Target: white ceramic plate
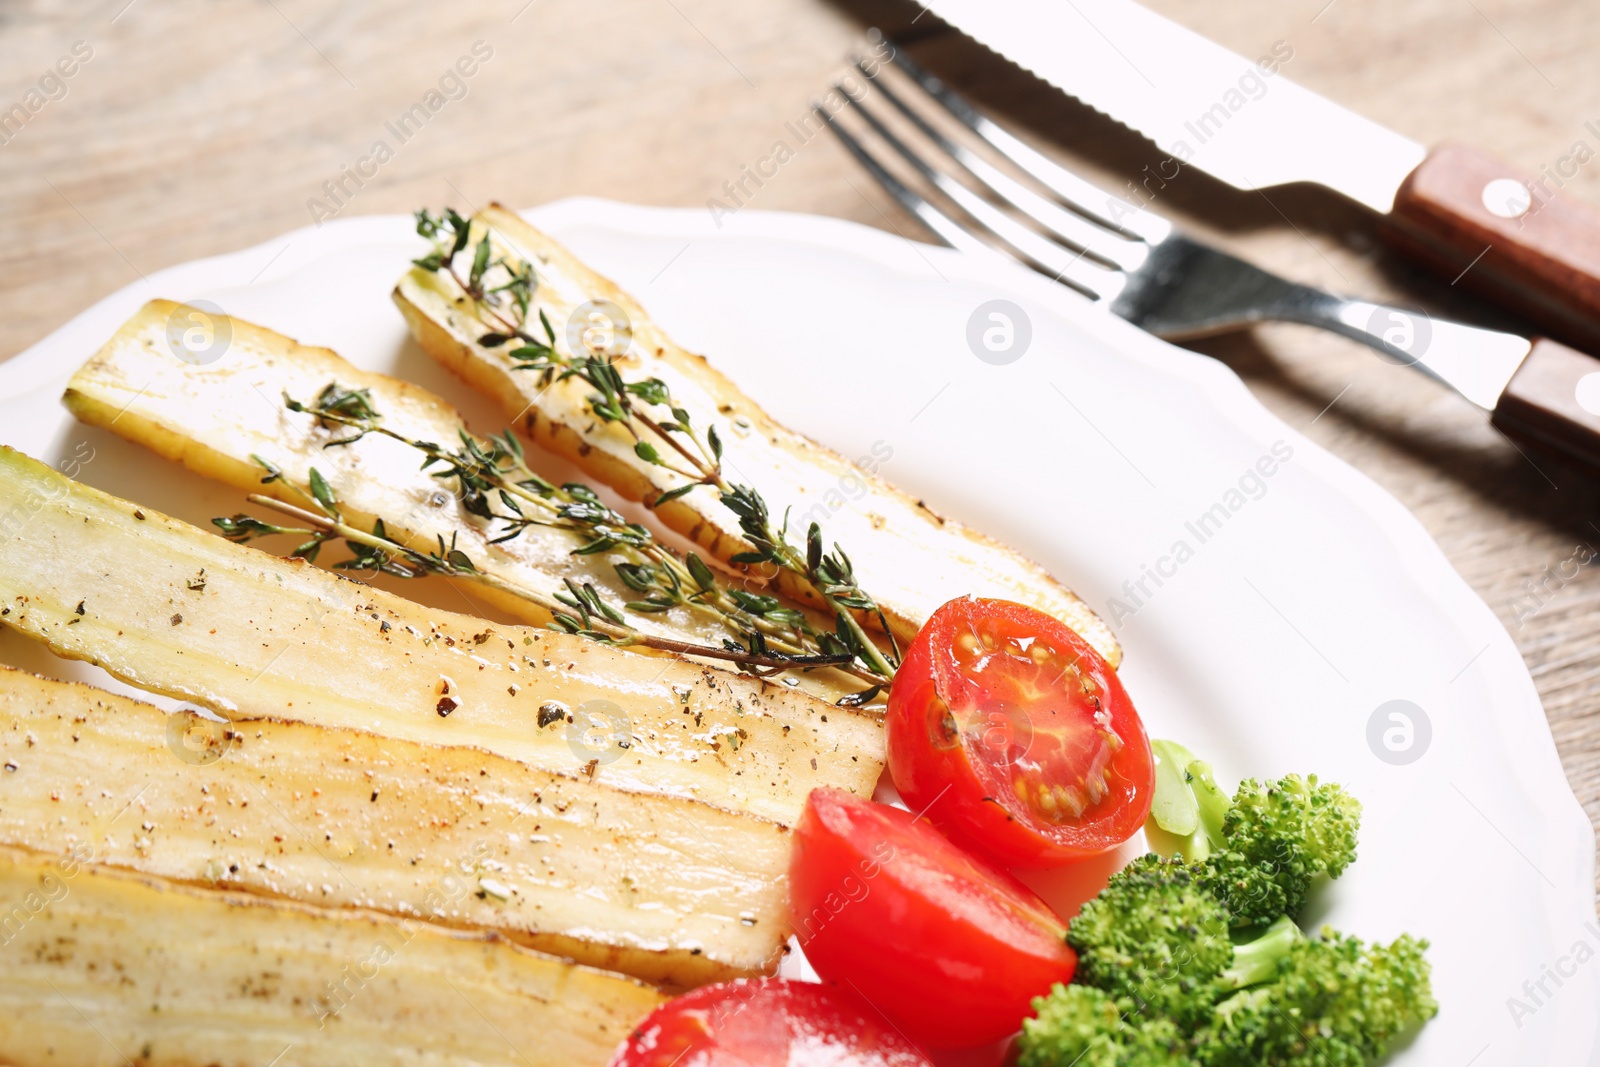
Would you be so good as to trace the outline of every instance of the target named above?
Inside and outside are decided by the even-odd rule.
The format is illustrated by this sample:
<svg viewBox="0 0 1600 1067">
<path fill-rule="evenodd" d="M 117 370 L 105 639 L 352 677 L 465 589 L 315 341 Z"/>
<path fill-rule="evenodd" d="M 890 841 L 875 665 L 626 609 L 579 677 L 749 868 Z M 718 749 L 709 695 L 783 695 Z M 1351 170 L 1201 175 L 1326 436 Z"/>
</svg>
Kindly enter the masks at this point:
<svg viewBox="0 0 1600 1067">
<path fill-rule="evenodd" d="M 883 473 L 939 510 L 991 532 L 1039 559 L 1115 623 L 1128 655 L 1122 673 L 1153 735 L 1182 738 L 1231 778 L 1311 771 L 1347 784 L 1367 805 L 1360 861 L 1316 903 L 1317 917 L 1368 940 L 1410 931 L 1430 938 L 1441 1014 L 1396 1061 L 1445 1067 L 1590 1063 L 1600 1027 L 1600 925 L 1594 921 L 1594 833 L 1566 783 L 1535 690 L 1511 640 L 1411 516 L 1371 482 L 1270 415 L 1223 365 L 1161 343 L 1017 267 L 977 262 L 833 219 L 745 212 L 716 224 L 705 214 L 573 199 L 531 212 L 531 218 L 639 298 L 680 342 L 706 354 L 781 420 L 852 457 L 893 450 Z M 0 369 L 0 441 L 74 468 L 83 480 L 198 523 L 239 508 L 239 493 L 207 483 L 116 438 L 75 424 L 57 402 L 65 379 L 148 297 L 211 300 L 228 312 L 433 388 L 461 406 L 481 431 L 499 429 L 498 419 L 415 348 L 387 294 L 419 243 L 404 217 L 341 220 L 232 255 L 171 268 L 102 301 Z M 1032 328 L 1027 351 L 1005 366 L 979 360 L 966 339 L 974 309 L 995 298 L 1018 304 Z M 1409 763 L 1390 763 L 1383 739 L 1368 742 L 1373 714 L 1393 700 L 1414 724 Z M 0 661 L 106 683 L 97 670 L 57 662 L 9 635 L 0 640 Z"/>
</svg>

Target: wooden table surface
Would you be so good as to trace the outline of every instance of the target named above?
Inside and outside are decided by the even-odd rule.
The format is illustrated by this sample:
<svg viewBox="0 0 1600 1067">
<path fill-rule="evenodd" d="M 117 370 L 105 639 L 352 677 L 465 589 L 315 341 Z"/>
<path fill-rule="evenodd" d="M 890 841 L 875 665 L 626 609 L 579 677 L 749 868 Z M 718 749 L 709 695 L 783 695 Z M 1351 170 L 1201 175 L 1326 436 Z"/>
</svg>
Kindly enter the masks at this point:
<svg viewBox="0 0 1600 1067">
<path fill-rule="evenodd" d="M 16 353 L 107 293 L 167 265 L 252 245 L 313 221 L 313 199 L 339 215 L 407 211 L 421 204 L 505 202 L 523 207 L 578 193 L 652 204 L 702 206 L 760 157 L 841 69 L 841 57 L 871 23 L 905 35 L 915 55 L 1041 146 L 1114 188 L 1165 154 L 1091 111 L 1055 95 L 906 3 L 805 0 L 456 0 L 449 4 L 333 4 L 303 0 L 108 0 L 94 5 L 10 3 L 0 13 L 0 109 L 23 101 L 63 56 L 80 55 L 72 78 L 46 84 L 45 105 L 0 143 L 0 354 Z M 1571 571 L 1579 546 L 1600 545 L 1592 484 L 1579 472 L 1542 459 L 1537 470 L 1454 395 L 1337 337 L 1272 326 L 1198 346 L 1232 366 L 1280 417 L 1378 481 L 1417 515 L 1514 636 L 1539 687 L 1570 781 L 1592 817 L 1600 821 L 1600 661 L 1593 640 L 1600 609 L 1600 566 Z M 1586 0 L 1154 0 L 1154 7 L 1250 57 L 1281 41 L 1293 49 L 1288 76 L 1420 141 L 1469 140 L 1533 172 L 1588 148 L 1562 193 L 1600 204 L 1600 139 L 1584 123 L 1600 119 L 1600 24 Z M 1454 288 L 1413 271 L 1378 246 L 1372 217 L 1313 190 L 1241 195 L 1189 172 L 1160 193 L 1159 210 L 1270 268 L 1332 290 L 1411 301 L 1454 315 L 1485 314 Z M 752 197 L 754 207 L 822 213 L 917 233 L 829 138 L 816 137 Z M 490 57 L 417 135 L 401 145 L 386 128 L 477 43 Z M 382 138 L 395 153 L 338 204 L 323 192 Z"/>
</svg>

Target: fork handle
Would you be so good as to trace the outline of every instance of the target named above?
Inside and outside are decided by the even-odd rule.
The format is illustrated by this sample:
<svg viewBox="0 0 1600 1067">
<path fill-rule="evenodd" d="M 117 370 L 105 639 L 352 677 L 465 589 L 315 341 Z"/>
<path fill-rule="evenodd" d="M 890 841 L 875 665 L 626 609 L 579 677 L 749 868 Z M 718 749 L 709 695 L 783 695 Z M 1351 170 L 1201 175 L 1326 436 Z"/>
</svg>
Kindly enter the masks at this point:
<svg viewBox="0 0 1600 1067">
<path fill-rule="evenodd" d="M 1337 297 L 1321 291 L 1293 285 L 1284 288 L 1271 308 L 1270 317 L 1323 328 L 1353 338 L 1396 361 L 1405 363 L 1446 383 L 1490 414 L 1492 423 L 1509 438 L 1579 461 L 1600 472 L 1600 360 L 1548 338 L 1526 339 L 1510 334 L 1431 318 L 1421 312 Z"/>
<path fill-rule="evenodd" d="M 1434 150 L 1401 185 L 1385 234 L 1398 248 L 1484 296 L 1520 311 L 1551 333 L 1590 347 L 1600 347 L 1600 212 L 1557 190 L 1573 174 L 1561 172 L 1582 163 L 1570 156 L 1545 169 L 1543 178 L 1532 178 L 1473 148 L 1446 144 Z"/>
</svg>

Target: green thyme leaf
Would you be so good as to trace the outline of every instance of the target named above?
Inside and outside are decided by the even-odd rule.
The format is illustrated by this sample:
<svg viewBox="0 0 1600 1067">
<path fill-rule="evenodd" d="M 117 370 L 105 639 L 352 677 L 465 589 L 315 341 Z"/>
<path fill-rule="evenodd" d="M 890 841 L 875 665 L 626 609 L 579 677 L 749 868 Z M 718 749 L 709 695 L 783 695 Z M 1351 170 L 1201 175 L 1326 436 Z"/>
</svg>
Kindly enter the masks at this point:
<svg viewBox="0 0 1600 1067">
<path fill-rule="evenodd" d="M 694 482 L 690 482 L 665 492 L 656 498 L 650 507 L 659 507 L 663 504 L 680 498 L 697 488 L 700 483 Z"/>
<path fill-rule="evenodd" d="M 480 287 L 481 281 L 488 267 L 491 249 L 487 233 L 479 242 L 475 250 L 469 277 L 469 284 L 471 288 L 476 289 Z"/>
<path fill-rule="evenodd" d="M 708 591 L 714 588 L 717 583 L 714 575 L 706 563 L 695 553 L 689 552 L 684 559 L 691 576 L 701 591 Z"/>
<path fill-rule="evenodd" d="M 337 505 L 333 490 L 318 469 L 312 467 L 309 472 L 309 488 L 312 495 L 328 514 L 337 515 Z"/>
</svg>

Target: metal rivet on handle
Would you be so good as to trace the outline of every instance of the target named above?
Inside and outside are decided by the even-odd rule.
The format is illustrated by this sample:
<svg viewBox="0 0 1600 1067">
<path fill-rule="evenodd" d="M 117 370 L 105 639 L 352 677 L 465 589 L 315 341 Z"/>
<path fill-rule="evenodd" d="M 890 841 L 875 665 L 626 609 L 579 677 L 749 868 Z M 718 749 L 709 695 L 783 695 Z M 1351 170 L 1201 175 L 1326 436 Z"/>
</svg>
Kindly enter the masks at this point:
<svg viewBox="0 0 1600 1067">
<path fill-rule="evenodd" d="M 1591 415 L 1600 416 L 1600 372 L 1591 372 L 1580 378 L 1576 384 L 1574 391 L 1574 398 L 1579 406 Z"/>
<path fill-rule="evenodd" d="M 1499 217 L 1510 219 L 1519 218 L 1527 213 L 1532 205 L 1531 193 L 1525 184 L 1517 180 L 1508 178 L 1500 178 L 1488 182 L 1482 190 L 1481 199 L 1486 210 Z"/>
</svg>

